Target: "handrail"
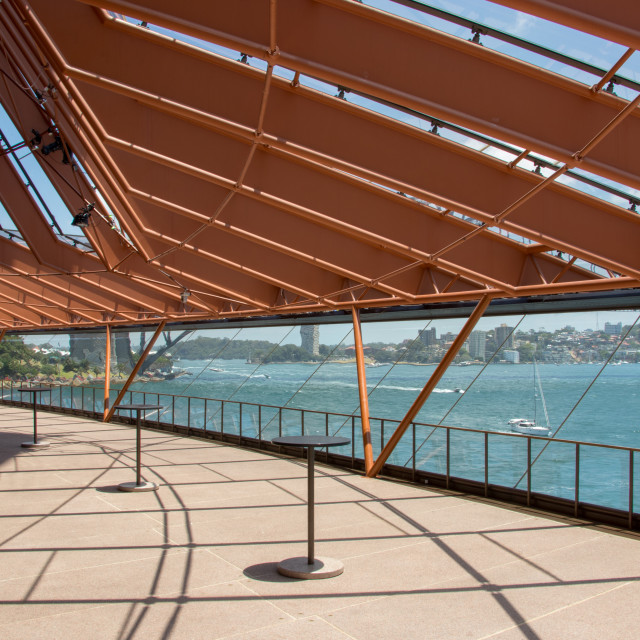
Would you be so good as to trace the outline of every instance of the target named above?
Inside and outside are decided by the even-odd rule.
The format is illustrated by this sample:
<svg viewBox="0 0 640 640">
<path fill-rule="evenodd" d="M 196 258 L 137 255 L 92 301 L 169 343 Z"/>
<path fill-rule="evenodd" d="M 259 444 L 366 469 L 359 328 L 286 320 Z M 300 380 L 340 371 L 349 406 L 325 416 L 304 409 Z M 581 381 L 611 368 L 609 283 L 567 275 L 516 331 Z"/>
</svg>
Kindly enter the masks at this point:
<svg viewBox="0 0 640 640">
<path fill-rule="evenodd" d="M 640 452 L 640 448 L 566 439 L 525 434 L 455 426 L 413 421 L 414 426 L 474 433 L 486 433 L 490 435 L 527 439 L 595 447 L 635 452 Z M 135 390 L 128 390 L 127 393 L 134 394 L 141 394 L 172 398 L 181 398 L 188 401 L 199 400 L 207 402 L 214 402 L 239 405 L 278 410 L 295 411 L 311 414 L 333 416 L 349 420 L 353 418 L 360 419 L 360 414 L 349 414 L 296 407 L 291 407 L 239 400 L 184 395 L 153 391 Z M 83 390 L 91 390 L 95 394 L 95 390 L 102 390 L 102 386 L 83 385 L 76 387 L 69 385 L 53 385 L 60 388 L 79 388 Z M 371 420 L 380 423 L 394 423 L 399 424 L 400 420 L 384 417 L 371 416 Z M 5 381 L 0 380 L 0 393 L 2 393 Z M 81 403 L 84 411 L 84 393 Z"/>
<path fill-rule="evenodd" d="M 532 442 L 558 443 L 572 446 L 574 450 L 574 497 L 567 502 L 573 505 L 572 516 L 579 517 L 581 513 L 588 513 L 592 517 L 595 508 L 597 520 L 599 510 L 620 521 L 620 514 L 626 514 L 627 528 L 634 529 L 634 456 L 640 448 L 525 434 L 416 422 L 411 422 L 411 456 L 404 465 L 388 464 L 386 468 L 398 476 L 398 469 L 406 471 L 414 481 L 421 476 L 424 482 L 428 477 L 440 478 L 443 487 L 450 488 L 453 482 L 457 486 L 476 486 L 487 497 L 494 493 L 525 496 L 527 506 L 532 506 L 532 496 L 544 502 L 555 501 L 556 509 L 565 514 L 567 500 L 551 492 L 532 492 Z M 341 429 L 350 423 L 351 439 L 351 466 L 364 459 L 356 455 L 355 422 L 361 417 L 356 414 L 337 413 L 297 407 L 288 407 L 237 400 L 230 400 L 139 390 L 129 390 L 130 398 L 135 394 L 142 395 L 145 403 L 148 395 L 155 396 L 159 405 L 162 397 L 169 399 L 167 411 L 171 410 L 171 422 L 161 422 L 160 411 L 152 422 L 160 428 L 183 427 L 188 436 L 193 432 L 217 434 L 224 439 L 262 448 L 272 437 L 264 438 L 264 432 L 275 420 L 278 436 L 283 435 L 283 412 L 298 412 L 300 416 L 298 427 L 303 435 L 310 416 L 324 416 L 324 428 L 326 435 L 335 435 L 329 433 L 330 417 L 339 419 Z M 584 447 L 628 452 L 628 507 L 622 510 L 609 504 L 580 503 L 580 450 Z M 490 463 L 489 446 L 491 436 L 526 439 L 526 471 L 515 486 L 502 483 L 490 483 L 489 474 Z M 482 436 L 483 480 L 473 480 L 473 472 L 468 476 L 451 476 L 452 432 L 473 433 Z M 437 450 L 443 450 L 446 457 L 446 473 L 436 473 L 416 468 L 416 428 L 445 430 L 446 440 Z M 59 405 L 54 405 L 55 392 L 49 394 L 48 407 L 64 409 L 63 390 L 69 390 L 67 397 L 72 410 L 83 412 L 100 419 L 104 416 L 100 405 L 100 394 L 95 393 L 103 387 L 82 384 L 79 407 L 75 407 L 74 385 L 57 385 L 59 389 Z M 397 419 L 370 417 L 372 426 L 380 424 L 380 448 L 384 448 L 386 423 L 400 424 Z M 215 415 L 220 415 L 220 430 L 208 429 L 210 403 L 220 403 L 220 408 Z M 192 406 L 199 402 L 204 403 L 201 427 L 192 424 Z M 187 413 L 185 423 L 176 422 L 176 400 L 186 401 Z M 24 386 L 9 380 L 9 401 L 27 405 L 21 396 L 17 402 L 13 397 L 14 386 Z M 256 412 L 248 416 L 255 422 L 250 428 L 245 427 L 249 407 L 257 408 L 257 425 L 255 424 Z M 6 381 L 0 380 L 0 402 L 5 402 Z M 527 476 L 527 490 L 518 490 L 518 484 Z M 266 425 L 263 424 L 263 416 L 270 411 L 275 412 Z M 85 394 L 89 393 L 92 409 L 85 409 Z M 237 407 L 237 414 L 224 410 L 230 405 Z M 235 428 L 224 430 L 229 420 L 233 421 Z M 345 456 L 331 454 L 334 460 L 344 460 Z M 235 424 L 235 414 L 239 419 Z"/>
</svg>

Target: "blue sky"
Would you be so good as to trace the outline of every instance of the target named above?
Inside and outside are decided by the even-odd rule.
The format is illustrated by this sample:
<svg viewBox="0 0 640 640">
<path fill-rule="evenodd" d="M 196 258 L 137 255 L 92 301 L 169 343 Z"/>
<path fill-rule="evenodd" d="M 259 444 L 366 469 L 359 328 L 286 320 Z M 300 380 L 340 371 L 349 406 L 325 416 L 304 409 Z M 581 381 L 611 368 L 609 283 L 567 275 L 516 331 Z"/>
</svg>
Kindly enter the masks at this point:
<svg viewBox="0 0 640 640">
<path fill-rule="evenodd" d="M 623 326 L 633 324 L 639 316 L 640 311 L 607 311 L 574 313 L 530 315 L 523 320 L 517 330 L 526 332 L 543 329 L 554 331 L 561 329 L 568 325 L 578 330 L 593 329 L 604 330 L 605 322 L 616 323 L 621 322 Z M 399 343 L 407 339 L 412 340 L 426 327 L 435 327 L 438 338 L 445 332 L 458 333 L 465 319 L 433 320 L 432 322 L 422 320 L 383 322 L 362 322 L 363 338 L 365 343 L 378 342 Z M 300 328 L 287 326 L 238 329 L 226 329 L 203 331 L 191 335 L 188 339 L 193 339 L 200 336 L 250 340 L 266 340 L 275 343 L 300 345 Z M 320 325 L 320 343 L 330 345 L 342 343 L 346 345 L 353 344 L 352 323 L 335 325 Z M 489 330 L 501 325 L 516 326 L 522 316 L 482 318 L 476 328 L 480 330 Z M 55 346 L 68 347 L 68 336 L 63 333 L 49 336 L 29 336 L 25 339 L 30 343 L 41 344 L 49 341 Z M 145 336 L 148 340 L 152 335 L 153 331 L 148 331 Z"/>
</svg>

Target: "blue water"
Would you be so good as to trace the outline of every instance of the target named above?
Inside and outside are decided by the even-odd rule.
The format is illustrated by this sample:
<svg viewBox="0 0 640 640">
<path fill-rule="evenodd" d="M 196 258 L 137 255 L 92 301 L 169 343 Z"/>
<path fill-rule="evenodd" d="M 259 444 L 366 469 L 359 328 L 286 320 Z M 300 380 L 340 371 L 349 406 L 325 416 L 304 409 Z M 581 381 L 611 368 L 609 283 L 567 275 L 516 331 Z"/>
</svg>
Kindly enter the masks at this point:
<svg viewBox="0 0 640 640">
<path fill-rule="evenodd" d="M 180 361 L 178 365 L 192 375 L 165 382 L 138 384 L 132 388 L 140 391 L 184 395 L 347 414 L 345 418 L 305 414 L 305 432 L 355 434 L 354 454 L 362 457 L 360 422 L 347 416 L 360 413 L 355 364 L 275 364 L 258 366 L 239 361 Z M 640 448 L 640 364 L 609 365 L 594 382 L 602 365 L 537 365 L 551 428 L 556 438 Z M 416 422 L 511 434 L 506 422 L 512 417 L 535 418 L 538 424 L 546 424 L 540 397 L 534 393 L 533 365 L 491 364 L 481 372 L 481 366 L 450 367 L 416 418 Z M 374 449 L 376 456 L 436 367 L 399 365 L 366 368 Z M 628 510 L 629 506 L 629 456 L 628 452 L 584 446 L 580 448 L 579 500 Z M 534 440 L 532 447 L 533 468 L 532 491 L 575 499 L 576 446 L 555 441 L 541 451 L 543 443 Z M 527 439 L 490 434 L 488 438 L 489 483 L 526 489 Z M 241 420 L 245 434 L 270 438 L 282 433 L 301 433 L 300 411 L 286 411 L 280 419 L 276 410 L 243 407 L 242 418 L 237 407 L 225 406 L 225 430 L 239 430 Z M 451 475 L 484 481 L 484 433 L 451 432 Z M 442 473 L 446 472 L 446 430 L 417 425 L 415 434 L 416 468 Z M 411 466 L 414 434 L 409 428 L 388 462 Z M 206 420 L 208 428 L 220 429 L 220 403 L 208 403 Z M 640 507 L 640 454 L 636 454 L 634 470 L 634 511 Z M 192 401 L 190 418 L 194 426 L 203 426 L 205 404 Z M 466 389 L 465 394 L 455 393 L 456 388 Z M 176 410 L 186 412 L 184 402 Z M 210 371 L 211 366 L 223 371 Z"/>
</svg>

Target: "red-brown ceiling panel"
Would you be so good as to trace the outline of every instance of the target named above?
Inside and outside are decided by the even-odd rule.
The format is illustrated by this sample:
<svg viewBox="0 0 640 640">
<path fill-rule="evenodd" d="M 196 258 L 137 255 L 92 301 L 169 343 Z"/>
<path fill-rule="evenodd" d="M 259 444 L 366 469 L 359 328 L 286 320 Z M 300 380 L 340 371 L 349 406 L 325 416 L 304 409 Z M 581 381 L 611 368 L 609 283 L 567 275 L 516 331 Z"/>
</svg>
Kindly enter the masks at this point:
<svg viewBox="0 0 640 640">
<path fill-rule="evenodd" d="M 551 73 L 458 38 L 391 16 L 351 0 L 282 0 L 277 3 L 276 37 L 281 65 L 408 106 L 566 161 L 622 110 L 626 102 L 611 95 L 594 95 L 588 88 Z M 258 16 L 249 14 L 242 20 L 234 21 L 229 16 L 229 3 L 191 2 L 187 15 L 178 5 L 165 12 L 154 2 L 122 2 L 110 0 L 104 6 L 216 42 L 227 37 L 240 49 L 264 58 L 269 47 L 265 33 L 260 41 L 250 40 L 257 30 Z M 602 143 L 583 161 L 586 168 L 592 162 L 612 179 L 640 181 L 629 157 L 611 144 Z M 640 142 L 640 117 L 636 113 L 622 124 L 624 144 L 631 148 Z M 228 24 L 228 30 L 223 36 L 216 27 L 218 23 Z"/>
</svg>

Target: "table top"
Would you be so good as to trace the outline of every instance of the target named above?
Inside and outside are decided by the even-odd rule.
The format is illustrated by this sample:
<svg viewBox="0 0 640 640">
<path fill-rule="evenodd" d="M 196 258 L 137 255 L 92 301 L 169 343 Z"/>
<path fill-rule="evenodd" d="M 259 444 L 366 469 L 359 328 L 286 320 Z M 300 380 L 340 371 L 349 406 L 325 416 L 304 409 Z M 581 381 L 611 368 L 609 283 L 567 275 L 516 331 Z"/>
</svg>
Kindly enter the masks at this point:
<svg viewBox="0 0 640 640">
<path fill-rule="evenodd" d="M 51 391 L 51 387 L 47 387 L 42 386 L 38 387 L 22 387 L 18 388 L 18 391 L 23 392 L 30 392 L 34 393 L 43 392 L 47 392 Z"/>
<path fill-rule="evenodd" d="M 163 405 L 153 404 L 144 404 L 142 403 L 138 404 L 135 403 L 131 404 L 119 404 L 114 406 L 113 409 L 128 410 L 155 410 L 164 408 Z"/>
<path fill-rule="evenodd" d="M 345 437 L 316 435 L 307 435 L 303 436 L 286 436 L 274 438 L 272 441 L 273 444 L 306 447 L 325 447 L 340 446 L 350 444 L 351 440 Z"/>
</svg>

